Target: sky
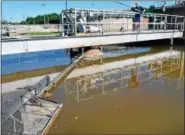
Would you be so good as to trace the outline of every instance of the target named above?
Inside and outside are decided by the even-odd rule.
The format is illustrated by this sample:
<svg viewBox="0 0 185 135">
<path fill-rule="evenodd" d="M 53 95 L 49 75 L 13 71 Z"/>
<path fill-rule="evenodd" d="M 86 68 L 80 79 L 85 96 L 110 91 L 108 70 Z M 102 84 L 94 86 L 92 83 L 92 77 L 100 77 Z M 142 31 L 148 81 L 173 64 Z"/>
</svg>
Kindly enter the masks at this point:
<svg viewBox="0 0 185 135">
<path fill-rule="evenodd" d="M 2 4 L 2 19 L 14 22 L 19 22 L 26 19 L 28 16 L 33 17 L 44 14 L 53 13 L 60 13 L 62 9 L 65 9 L 65 1 L 3 1 Z M 68 8 L 80 8 L 107 9 L 129 9 L 129 7 L 123 6 L 115 2 L 111 1 L 68 1 Z M 154 4 L 154 2 L 150 1 L 142 1 L 140 2 L 139 2 L 141 6 L 148 7 Z M 129 6 L 134 6 L 135 1 L 123 1 L 121 2 Z M 42 4 L 46 4 L 45 5 L 43 8 Z"/>
</svg>

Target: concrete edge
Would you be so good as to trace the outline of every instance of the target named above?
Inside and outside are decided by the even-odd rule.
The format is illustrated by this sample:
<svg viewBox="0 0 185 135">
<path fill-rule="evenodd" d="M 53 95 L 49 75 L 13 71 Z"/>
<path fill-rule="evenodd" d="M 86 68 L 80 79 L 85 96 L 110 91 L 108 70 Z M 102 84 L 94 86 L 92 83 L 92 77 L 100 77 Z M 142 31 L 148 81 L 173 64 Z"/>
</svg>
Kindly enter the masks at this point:
<svg viewBox="0 0 185 135">
<path fill-rule="evenodd" d="M 52 116 L 45 127 L 44 128 L 42 132 L 41 131 L 41 135 L 45 135 L 48 134 L 49 130 L 52 126 L 52 125 L 55 121 L 59 114 L 63 106 L 62 102 L 61 105 L 60 103 Z"/>
</svg>

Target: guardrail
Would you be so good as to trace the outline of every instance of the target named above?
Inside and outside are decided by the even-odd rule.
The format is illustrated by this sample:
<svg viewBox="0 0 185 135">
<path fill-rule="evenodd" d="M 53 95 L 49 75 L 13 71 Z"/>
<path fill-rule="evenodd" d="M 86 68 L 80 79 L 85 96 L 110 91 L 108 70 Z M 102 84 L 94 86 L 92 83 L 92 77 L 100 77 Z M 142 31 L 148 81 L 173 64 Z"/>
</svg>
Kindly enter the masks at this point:
<svg viewBox="0 0 185 135">
<path fill-rule="evenodd" d="M 26 26 L 26 28 L 31 29 L 32 29 L 29 33 L 27 30 L 23 30 L 23 26 L 15 28 L 15 26 L 6 25 L 8 26 L 7 30 L 5 27 L 1 34 L 5 36 L 13 37 L 17 36 L 16 33 L 22 35 L 22 34 L 27 37 L 32 36 L 77 36 L 82 33 L 84 34 L 93 33 L 94 35 L 107 34 L 105 33 L 117 34 L 112 32 L 117 32 L 118 32 L 123 34 L 127 32 L 137 33 L 146 32 L 158 32 L 160 29 L 160 32 L 170 30 L 176 31 L 176 30 L 180 31 L 184 31 L 185 20 L 185 16 L 173 15 L 165 14 L 147 13 L 143 13 L 140 19 L 143 21 L 138 22 L 138 23 L 134 21 L 135 19 L 135 15 L 139 13 L 135 12 L 132 12 L 124 10 L 106 10 L 86 9 L 67 9 L 69 10 L 64 10 L 62 11 L 61 24 L 54 24 L 58 26 L 59 27 L 54 29 L 50 26 L 47 30 L 41 32 L 36 30 L 38 26 L 34 25 Z M 85 27 L 86 30 L 83 32 L 79 31 L 80 27 Z M 79 20 L 82 19 L 81 13 L 83 12 L 84 14 L 84 18 L 86 21 Z M 94 31 L 90 30 L 94 29 Z"/>
<path fill-rule="evenodd" d="M 160 2 L 157 4 L 155 4 L 155 8 L 158 9 L 162 8 L 162 6 L 165 6 L 167 8 L 175 8 L 184 7 L 185 6 L 185 2 L 183 1 L 176 1 L 178 2 L 173 1 L 169 2 L 171 1 L 167 2 L 167 0 L 164 4 L 164 2 Z"/>
<path fill-rule="evenodd" d="M 62 22 L 63 30 L 63 35 L 68 35 L 68 36 L 72 35 L 75 36 L 80 33 L 94 33 L 98 34 L 99 33 L 104 34 L 107 32 L 119 32 L 123 33 L 127 31 L 128 32 L 129 31 L 135 33 L 139 33 L 143 31 L 156 32 L 158 31 L 156 30 L 165 30 L 163 31 L 172 30 L 177 30 L 184 31 L 185 16 L 174 15 L 164 14 L 145 13 L 141 14 L 140 22 L 135 22 L 135 15 L 139 13 L 127 11 L 101 10 L 95 10 L 75 9 L 71 9 L 71 11 L 69 10 L 64 10 L 62 15 L 67 17 L 63 18 Z M 84 27 L 85 30 L 82 32 L 79 31 L 80 27 Z M 95 31 L 91 32 L 90 27 L 94 27 Z M 88 14 L 92 14 L 91 16 Z"/>
</svg>

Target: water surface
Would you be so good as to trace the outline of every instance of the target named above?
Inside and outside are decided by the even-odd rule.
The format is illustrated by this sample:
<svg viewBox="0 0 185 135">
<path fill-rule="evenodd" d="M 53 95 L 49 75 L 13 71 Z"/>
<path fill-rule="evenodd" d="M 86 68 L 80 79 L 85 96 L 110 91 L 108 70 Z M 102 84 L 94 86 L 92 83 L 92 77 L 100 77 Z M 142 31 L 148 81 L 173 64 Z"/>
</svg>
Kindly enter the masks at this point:
<svg viewBox="0 0 185 135">
<path fill-rule="evenodd" d="M 98 62 L 92 65 L 85 65 L 82 63 L 75 68 L 68 77 L 53 93 L 52 99 L 56 100 L 63 104 L 64 106 L 58 117 L 50 130 L 50 134 L 184 134 L 184 52 L 182 49 L 166 47 L 164 50 L 158 47 L 152 47 L 147 51 L 134 54 L 124 53 L 118 56 L 112 56 L 103 59 L 103 63 Z M 168 56 L 170 51 L 174 51 L 174 55 Z M 155 59 L 154 55 L 160 55 L 160 58 Z M 145 58 L 146 58 L 145 62 L 138 62 Z M 125 48 L 124 52 L 128 52 L 128 48 Z M 134 65 L 132 60 L 138 61 Z M 153 60 L 149 60 L 149 58 L 153 58 Z"/>
</svg>

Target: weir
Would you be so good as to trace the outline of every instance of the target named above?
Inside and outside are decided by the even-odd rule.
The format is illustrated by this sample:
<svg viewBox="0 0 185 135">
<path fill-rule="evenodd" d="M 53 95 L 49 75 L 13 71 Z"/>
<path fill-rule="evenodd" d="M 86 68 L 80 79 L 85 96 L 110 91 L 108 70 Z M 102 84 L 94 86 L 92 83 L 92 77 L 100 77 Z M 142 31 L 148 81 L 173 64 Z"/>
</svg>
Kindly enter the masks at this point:
<svg viewBox="0 0 185 135">
<path fill-rule="evenodd" d="M 17 134 L 43 134 L 47 133 L 54 119 L 57 115 L 63 105 L 51 100 L 42 98 L 43 92 L 56 89 L 63 78 L 68 83 L 72 80 L 81 76 L 86 76 L 77 80 L 76 84 L 72 84 L 77 88 L 73 89 L 67 89 L 67 85 L 65 88 L 66 94 L 76 93 L 76 98 L 78 102 L 92 98 L 93 96 L 81 99 L 80 92 L 87 93 L 87 83 L 90 83 L 92 89 L 99 87 L 102 90 L 101 94 L 105 95 L 106 93 L 105 88 L 111 83 L 120 83 L 119 88 L 130 87 L 128 86 L 134 87 L 140 83 L 144 82 L 157 77 L 161 77 L 181 68 L 181 75 L 182 71 L 183 65 L 180 66 L 180 52 L 171 50 L 167 51 L 118 61 L 97 65 L 87 66 L 80 68 L 75 65 L 84 58 L 84 55 L 80 56 L 75 62 L 70 65 L 65 63 L 68 67 L 61 72 L 54 73 L 47 76 L 43 75 L 38 77 L 31 78 L 32 82 L 27 79 L 20 80 L 3 84 L 4 93 L 3 102 L 4 111 L 2 114 L 4 120 L 2 124 L 4 134 L 14 133 Z M 70 9 L 62 11 L 65 17 L 62 20 L 62 32 L 60 37 L 35 37 L 29 38 L 27 37 L 14 39 L 10 38 L 3 39 L 2 46 L 2 53 L 5 63 L 12 59 L 12 61 L 21 63 L 21 57 L 24 63 L 32 60 L 32 58 L 39 63 L 41 61 L 42 55 L 37 55 L 46 51 L 74 48 L 82 48 L 82 55 L 84 51 L 84 47 L 110 45 L 134 42 L 165 39 L 171 39 L 171 44 L 173 44 L 173 38 L 183 38 L 185 17 L 181 16 L 164 14 L 151 14 L 147 13 L 143 14 L 144 21 L 140 23 L 140 28 L 136 30 L 133 30 L 134 23 L 133 18 L 136 13 L 128 11 L 97 10 L 75 9 Z M 111 74 L 115 74 L 113 73 L 120 74 L 120 78 L 112 78 Z M 138 70 L 144 66 L 146 69 L 143 73 Z M 167 71 L 163 67 L 167 67 L 171 70 Z M 7 71 L 6 72 L 11 73 L 18 70 Z M 118 91 L 118 87 L 114 87 L 114 91 Z M 31 70 L 31 68 L 27 66 L 27 70 Z M 146 53 L 149 49 L 142 51 Z M 36 64 L 38 69 L 41 67 Z M 99 76 L 99 78 L 95 77 L 93 76 Z M 34 66 L 32 69 L 36 69 Z M 142 52 L 141 50 L 136 51 Z M 29 83 L 26 87 L 25 85 Z"/>
</svg>

